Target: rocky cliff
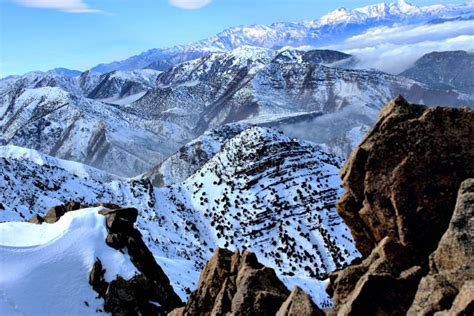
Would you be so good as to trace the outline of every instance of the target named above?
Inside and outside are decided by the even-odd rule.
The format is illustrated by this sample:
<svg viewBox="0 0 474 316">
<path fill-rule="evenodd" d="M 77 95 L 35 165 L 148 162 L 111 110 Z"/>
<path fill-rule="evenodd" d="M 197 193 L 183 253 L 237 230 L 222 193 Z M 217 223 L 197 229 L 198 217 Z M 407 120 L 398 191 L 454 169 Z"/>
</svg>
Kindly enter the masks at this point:
<svg viewBox="0 0 474 316">
<path fill-rule="evenodd" d="M 410 104 L 400 97 L 385 106 L 374 129 L 369 132 L 342 169 L 341 174 L 346 192 L 337 205 L 338 211 L 350 228 L 358 248 L 365 258 L 362 262 L 332 274 L 328 290 L 333 299 L 337 315 L 404 315 L 408 312 L 413 315 L 431 315 L 436 312 L 456 309 L 456 315 L 473 308 L 472 295 L 472 266 L 474 262 L 472 238 L 473 180 L 465 180 L 474 177 L 474 112 L 465 108 L 428 107 Z"/>
</svg>

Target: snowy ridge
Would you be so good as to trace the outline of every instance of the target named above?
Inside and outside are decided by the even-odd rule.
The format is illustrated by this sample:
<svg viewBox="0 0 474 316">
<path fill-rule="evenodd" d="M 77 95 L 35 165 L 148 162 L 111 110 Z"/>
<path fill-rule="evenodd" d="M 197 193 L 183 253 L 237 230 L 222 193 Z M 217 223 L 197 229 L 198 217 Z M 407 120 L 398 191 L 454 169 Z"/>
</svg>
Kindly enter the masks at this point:
<svg viewBox="0 0 474 316">
<path fill-rule="evenodd" d="M 0 146 L 0 157 L 6 159 L 27 160 L 41 166 L 48 165 L 56 166 L 82 178 L 90 178 L 97 181 L 106 182 L 120 179 L 116 176 L 97 169 L 77 162 L 59 159 L 44 154 L 35 150 L 25 148 L 11 145 Z"/>
<path fill-rule="evenodd" d="M 324 283 L 318 280 L 324 278 L 329 271 L 347 264 L 358 255 L 351 240 L 350 234 L 335 210 L 334 204 L 341 190 L 338 172 L 341 162 L 337 157 L 321 152 L 317 147 L 291 139 L 273 130 L 259 127 L 251 127 L 228 139 L 217 153 L 182 184 L 155 189 L 147 180 L 114 181 L 107 183 L 78 177 L 57 166 L 39 165 L 27 160 L 0 158 L 0 220 L 21 220 L 31 217 L 33 213 L 43 213 L 49 207 L 73 200 L 88 204 L 100 202 L 111 202 L 119 205 L 136 207 L 140 213 L 137 226 L 143 234 L 143 238 L 171 280 L 177 293 L 184 299 L 187 289 L 194 289 L 200 271 L 216 247 L 247 248 L 256 253 L 264 264 L 274 267 L 289 287 L 295 284 L 300 285 L 320 303 L 327 304 L 327 294 L 323 291 Z M 176 261 L 180 268 L 176 271 Z"/>
<path fill-rule="evenodd" d="M 191 136 L 178 126 L 167 122 L 157 122 L 153 119 L 140 117 L 129 113 L 123 108 L 89 99 L 69 93 L 57 87 L 44 87 L 36 89 L 11 90 L 0 97 L 0 144 L 11 144 L 34 149 L 61 158 L 83 162 L 92 166 L 123 176 L 129 176 L 138 174 L 158 163 L 178 148 L 180 144 L 188 140 Z"/>
<path fill-rule="evenodd" d="M 38 225 L 18 222 L 0 223 L 0 268 L 2 272 L 0 278 L 0 315 L 36 315 L 46 312 L 50 315 L 82 315 L 99 314 L 103 307 L 103 301 L 88 283 L 88 276 L 91 268 L 97 257 L 106 265 L 105 279 L 110 282 L 118 275 L 128 278 L 132 277 L 136 271 L 128 256 L 107 246 L 104 241 L 107 234 L 104 222 L 104 217 L 97 212 L 102 208 L 92 208 L 66 214 L 57 222 L 53 224 Z"/>
</svg>

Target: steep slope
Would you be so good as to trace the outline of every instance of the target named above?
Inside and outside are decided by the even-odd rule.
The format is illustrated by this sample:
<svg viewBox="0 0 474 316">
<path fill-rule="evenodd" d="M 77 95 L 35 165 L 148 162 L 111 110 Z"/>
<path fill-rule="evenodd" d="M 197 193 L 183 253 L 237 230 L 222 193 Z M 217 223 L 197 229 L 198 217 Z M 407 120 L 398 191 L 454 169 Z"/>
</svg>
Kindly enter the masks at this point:
<svg viewBox="0 0 474 316">
<path fill-rule="evenodd" d="M 470 94 L 474 94 L 474 80 L 472 73 L 474 66 L 474 53 L 470 53 L 465 51 L 449 51 L 445 52 L 435 52 L 425 55 L 415 62 L 413 66 L 399 75 L 422 82 L 434 87 L 438 87 L 441 89 L 455 89 Z"/>
<path fill-rule="evenodd" d="M 0 163 L 0 201 L 2 210 L 0 214 L 2 220 L 16 220 L 27 219 L 37 212 L 42 213 L 49 207 L 73 200 L 86 204 L 109 202 L 122 206 L 134 206 L 140 211 L 137 223 L 145 241 L 172 282 L 176 291 L 184 299 L 188 290 L 194 288 L 200 271 L 216 247 L 245 248 L 255 252 L 264 264 L 274 268 L 287 287 L 300 286 L 320 304 L 327 306 L 327 297 L 323 290 L 324 282 L 320 281 L 333 269 L 342 267 L 358 256 L 347 229 L 335 212 L 334 205 L 341 189 L 337 174 L 341 162 L 334 156 L 323 153 L 317 147 L 291 139 L 270 129 L 252 127 L 230 138 L 214 156 L 180 185 L 154 189 L 150 182 L 143 180 L 115 181 L 104 183 L 72 174 L 57 166 L 39 165 L 27 160 L 1 158 Z"/>
<path fill-rule="evenodd" d="M 228 124 L 215 129 L 209 130 L 199 137 L 183 146 L 174 154 L 169 157 L 164 161 L 146 172 L 139 177 L 149 179 L 153 185 L 158 186 L 170 185 L 182 182 L 198 170 L 218 152 L 226 141 L 240 133 L 251 125 L 240 123 Z"/>
<path fill-rule="evenodd" d="M 229 51 L 242 46 L 255 46 L 265 48 L 279 49 L 283 47 L 296 47 L 307 46 L 320 47 L 324 45 L 340 42 L 351 36 L 362 33 L 375 26 L 390 26 L 396 23 L 408 24 L 423 23 L 435 19 L 472 14 L 474 7 L 471 3 L 455 5 L 438 5 L 418 7 L 401 0 L 388 3 L 382 3 L 351 10 L 343 8 L 333 11 L 319 19 L 293 23 L 276 23 L 269 25 L 256 25 L 231 28 L 207 39 L 186 45 L 163 49 L 153 49 L 125 60 L 96 66 L 91 70 L 99 72 L 109 72 L 115 70 L 130 70 L 148 67 L 159 70 L 167 70 L 173 66 L 186 61 L 203 57 L 212 53 Z"/>
<path fill-rule="evenodd" d="M 157 77 L 160 72 L 148 69 L 142 69 L 144 70 L 124 71 L 115 71 L 101 75 L 98 80 L 98 82 L 94 89 L 87 94 L 87 98 L 98 99 L 106 99 L 103 101 L 112 102 L 118 99 L 122 99 L 125 97 L 129 97 L 134 95 L 138 98 L 143 95 L 145 91 L 155 86 L 155 82 Z"/>
<path fill-rule="evenodd" d="M 61 158 L 83 162 L 92 166 L 123 176 L 135 175 L 155 165 L 178 148 L 180 144 L 186 141 L 191 137 L 178 126 L 164 122 L 160 122 L 136 116 L 127 112 L 118 106 L 111 105 L 84 98 L 64 91 L 57 87 L 45 87 L 34 89 L 9 90 L 1 96 L 0 111 L 0 144 L 11 144 L 34 149 Z"/>
</svg>

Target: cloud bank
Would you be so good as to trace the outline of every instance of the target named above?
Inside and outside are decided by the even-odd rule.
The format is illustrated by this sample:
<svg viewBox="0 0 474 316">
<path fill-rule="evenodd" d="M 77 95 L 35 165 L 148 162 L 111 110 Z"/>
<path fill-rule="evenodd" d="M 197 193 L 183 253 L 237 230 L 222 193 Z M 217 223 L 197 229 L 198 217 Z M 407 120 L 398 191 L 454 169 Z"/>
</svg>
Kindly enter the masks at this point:
<svg viewBox="0 0 474 316">
<path fill-rule="evenodd" d="M 54 9 L 70 13 L 97 13 L 102 11 L 94 9 L 89 7 L 86 3 L 81 0 L 15 0 L 16 3 L 25 7 L 36 8 L 50 9 Z"/>
<path fill-rule="evenodd" d="M 387 27 L 378 27 L 370 29 L 363 33 L 352 37 L 339 44 L 328 46 L 327 48 L 346 52 L 355 55 L 360 61 L 356 68 L 375 68 L 393 74 L 398 74 L 411 66 L 419 58 L 425 54 L 434 51 L 442 51 L 459 50 L 474 51 L 474 30 L 473 25 L 474 21 L 468 20 L 466 21 L 450 21 L 438 24 L 410 25 Z"/>
<path fill-rule="evenodd" d="M 210 4 L 212 0 L 169 0 L 170 4 L 179 8 L 190 10 L 198 9 L 208 5 Z"/>
</svg>

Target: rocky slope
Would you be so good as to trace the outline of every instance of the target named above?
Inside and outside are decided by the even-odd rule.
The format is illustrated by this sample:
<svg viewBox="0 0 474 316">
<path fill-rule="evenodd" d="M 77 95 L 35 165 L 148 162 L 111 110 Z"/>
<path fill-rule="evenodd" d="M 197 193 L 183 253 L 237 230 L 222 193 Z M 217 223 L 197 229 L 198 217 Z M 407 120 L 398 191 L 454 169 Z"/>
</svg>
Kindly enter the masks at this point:
<svg viewBox="0 0 474 316">
<path fill-rule="evenodd" d="M 331 275 L 328 291 L 332 296 L 338 315 L 404 315 L 408 312 L 414 315 L 426 315 L 439 311 L 464 309 L 467 314 L 472 307 L 472 297 L 466 301 L 466 292 L 474 276 L 471 271 L 473 262 L 472 250 L 472 180 L 465 181 L 458 194 L 458 188 L 465 179 L 474 177 L 473 132 L 474 112 L 466 108 L 458 109 L 412 105 L 399 97 L 386 106 L 382 111 L 377 124 L 353 153 L 341 172 L 346 192 L 338 203 L 338 211 L 350 227 L 358 248 L 365 257 L 363 261 Z"/>
<path fill-rule="evenodd" d="M 413 66 L 399 75 L 442 89 L 455 89 L 470 94 L 474 94 L 474 80 L 470 74 L 472 73 L 471 69 L 474 68 L 474 53 L 470 53 L 465 51 L 448 51 L 444 52 L 435 52 L 427 54 L 417 60 Z"/>
<path fill-rule="evenodd" d="M 8 90 L 0 96 L 0 106 L 2 115 L 0 119 L 0 145 L 12 144 L 37 150 L 56 157 L 81 162 L 123 176 L 130 176 L 151 167 L 173 152 L 179 147 L 179 143 L 185 142 L 190 136 L 178 126 L 165 122 L 157 122 L 128 113 L 118 106 L 96 101 L 69 93 L 58 87 L 47 87 L 28 89 L 22 87 L 18 89 Z M 172 142 L 173 138 L 177 143 Z"/>
<path fill-rule="evenodd" d="M 218 249 L 212 258 L 206 265 L 200 277 L 197 290 L 193 292 L 185 306 L 175 310 L 169 314 L 170 316 L 191 315 L 222 315 L 226 314 L 241 315 L 289 315 L 310 316 L 325 315 L 311 300 L 309 296 L 297 287 L 291 293 L 277 277 L 273 269 L 264 266 L 258 262 L 255 254 L 246 251 L 241 254 L 237 251 L 233 253 L 224 249 Z"/>
<path fill-rule="evenodd" d="M 94 89 L 87 93 L 87 98 L 100 99 L 110 103 L 119 102 L 125 104 L 134 100 L 133 97 L 137 99 L 141 97 L 145 92 L 155 86 L 156 79 L 160 72 L 149 69 L 140 69 L 142 70 L 124 71 L 115 71 L 103 74 L 99 77 Z"/>
<path fill-rule="evenodd" d="M 110 202 L 126 207 L 134 206 L 140 211 L 136 226 L 143 235 L 143 239 L 167 274 L 178 294 L 185 299 L 186 289 L 194 288 L 198 274 L 216 247 L 245 248 L 256 253 L 264 265 L 273 267 L 287 287 L 300 286 L 320 304 L 325 306 L 329 303 L 323 290 L 324 282 L 320 281 L 331 271 L 346 265 L 358 256 L 347 229 L 335 211 L 334 205 L 341 191 L 337 173 L 342 161 L 310 144 L 291 139 L 282 134 L 267 128 L 251 127 L 232 137 L 205 163 L 193 174 L 178 185 L 157 189 L 145 180 L 119 180 L 105 183 L 73 174 L 63 168 L 52 165 L 40 165 L 27 160 L 7 158 L 0 159 L 1 220 L 15 220 L 28 219 L 36 212 L 41 213 L 49 207 L 72 200 L 87 204 Z M 173 268 L 178 261 L 180 268 Z"/>
</svg>

